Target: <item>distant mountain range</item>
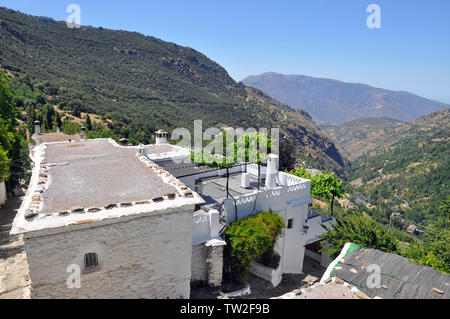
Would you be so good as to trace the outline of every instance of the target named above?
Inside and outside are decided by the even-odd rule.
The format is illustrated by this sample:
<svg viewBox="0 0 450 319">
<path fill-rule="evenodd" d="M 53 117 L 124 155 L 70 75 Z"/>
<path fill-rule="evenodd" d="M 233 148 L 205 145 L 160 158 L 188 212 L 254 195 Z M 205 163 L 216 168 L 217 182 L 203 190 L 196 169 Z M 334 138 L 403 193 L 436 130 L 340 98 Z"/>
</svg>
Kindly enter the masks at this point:
<svg viewBox="0 0 450 319">
<path fill-rule="evenodd" d="M 315 121 L 335 124 L 339 124 L 359 118 L 386 117 L 406 121 L 412 121 L 423 115 L 450 107 L 450 105 L 421 97 L 408 92 L 400 91 L 393 91 L 372 87 L 364 84 L 348 83 L 330 79 L 308 77 L 303 75 L 286 75 L 275 73 L 264 73 L 260 75 L 246 77 L 242 82 L 246 85 L 257 88 L 280 101 L 296 108 L 306 110 Z"/>
<path fill-rule="evenodd" d="M 120 31 L 85 26 L 69 29 L 65 23 L 44 17 L 37 17 L 0 7 L 0 68 L 6 70 L 11 77 L 29 76 L 46 95 L 48 101 L 66 112 L 79 111 L 99 115 L 110 123 L 110 127 L 117 136 L 130 138 L 149 143 L 155 130 L 160 129 L 171 130 L 178 127 L 193 128 L 193 120 L 202 119 L 204 128 L 226 126 L 248 128 L 280 128 L 281 135 L 286 135 L 299 159 L 319 168 L 331 170 L 341 175 L 349 162 L 324 132 L 317 127 L 308 113 L 281 103 L 258 90 L 234 81 L 223 67 L 193 49 L 134 32 Z"/>
</svg>

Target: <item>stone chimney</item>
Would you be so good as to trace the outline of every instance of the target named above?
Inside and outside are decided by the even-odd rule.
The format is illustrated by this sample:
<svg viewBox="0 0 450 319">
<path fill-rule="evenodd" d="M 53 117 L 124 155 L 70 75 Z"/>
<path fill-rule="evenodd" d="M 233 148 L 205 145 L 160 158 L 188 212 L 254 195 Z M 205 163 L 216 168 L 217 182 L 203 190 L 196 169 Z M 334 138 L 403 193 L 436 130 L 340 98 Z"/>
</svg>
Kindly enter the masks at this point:
<svg viewBox="0 0 450 319">
<path fill-rule="evenodd" d="M 159 130 L 155 132 L 156 140 L 156 144 L 163 144 L 167 143 L 167 139 L 168 133 L 162 130 Z"/>
<path fill-rule="evenodd" d="M 86 129 L 83 125 L 83 127 L 81 127 L 81 131 L 80 138 L 82 140 L 86 140 Z"/>
<path fill-rule="evenodd" d="M 35 130 L 35 134 L 37 135 L 41 135 L 40 121 L 36 120 L 34 123 Z"/>
<path fill-rule="evenodd" d="M 269 154 L 267 162 L 266 178 L 265 183 L 267 189 L 272 189 L 276 187 L 276 180 L 278 172 L 277 168 L 278 160 L 278 156 L 274 154 Z"/>
</svg>

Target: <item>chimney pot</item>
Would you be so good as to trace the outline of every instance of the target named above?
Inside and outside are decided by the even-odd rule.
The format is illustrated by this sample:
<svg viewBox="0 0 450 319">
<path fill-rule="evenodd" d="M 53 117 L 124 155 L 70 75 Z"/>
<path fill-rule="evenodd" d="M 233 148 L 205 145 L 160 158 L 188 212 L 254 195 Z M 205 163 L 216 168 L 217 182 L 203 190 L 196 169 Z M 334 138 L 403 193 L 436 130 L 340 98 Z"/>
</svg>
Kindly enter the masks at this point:
<svg viewBox="0 0 450 319">
<path fill-rule="evenodd" d="M 41 135 L 40 123 L 41 122 L 37 120 L 34 122 L 35 130 L 35 134 L 37 135 Z"/>
</svg>

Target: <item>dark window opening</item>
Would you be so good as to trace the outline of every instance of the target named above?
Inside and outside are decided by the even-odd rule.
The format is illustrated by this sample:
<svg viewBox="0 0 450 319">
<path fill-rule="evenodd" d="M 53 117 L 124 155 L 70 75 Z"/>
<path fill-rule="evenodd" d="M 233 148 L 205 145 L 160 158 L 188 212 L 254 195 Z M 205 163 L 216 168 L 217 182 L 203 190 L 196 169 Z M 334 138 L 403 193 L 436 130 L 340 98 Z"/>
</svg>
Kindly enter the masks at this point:
<svg viewBox="0 0 450 319">
<path fill-rule="evenodd" d="M 288 224 L 287 228 L 289 229 L 293 228 L 293 219 L 288 219 Z"/>
<path fill-rule="evenodd" d="M 84 257 L 84 263 L 86 268 L 95 268 L 98 264 L 98 255 L 95 253 L 86 253 Z"/>
</svg>

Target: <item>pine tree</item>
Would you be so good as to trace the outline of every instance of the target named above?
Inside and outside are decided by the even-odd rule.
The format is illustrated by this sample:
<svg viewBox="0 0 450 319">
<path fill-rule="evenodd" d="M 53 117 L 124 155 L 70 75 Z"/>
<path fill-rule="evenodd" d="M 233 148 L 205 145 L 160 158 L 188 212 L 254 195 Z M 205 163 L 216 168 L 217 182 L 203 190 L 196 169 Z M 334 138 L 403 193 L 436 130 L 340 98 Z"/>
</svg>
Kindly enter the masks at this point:
<svg viewBox="0 0 450 319">
<path fill-rule="evenodd" d="M 36 115 L 34 107 L 31 103 L 27 107 L 26 111 L 27 115 L 27 128 L 29 132 L 30 136 L 34 134 L 34 123 L 36 120 Z"/>
<path fill-rule="evenodd" d="M 93 130 L 92 129 L 92 123 L 89 115 L 87 113 L 86 118 L 86 129 L 89 131 Z"/>
</svg>

